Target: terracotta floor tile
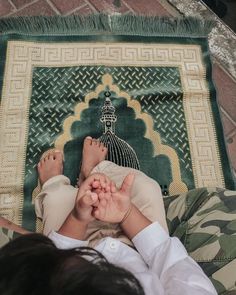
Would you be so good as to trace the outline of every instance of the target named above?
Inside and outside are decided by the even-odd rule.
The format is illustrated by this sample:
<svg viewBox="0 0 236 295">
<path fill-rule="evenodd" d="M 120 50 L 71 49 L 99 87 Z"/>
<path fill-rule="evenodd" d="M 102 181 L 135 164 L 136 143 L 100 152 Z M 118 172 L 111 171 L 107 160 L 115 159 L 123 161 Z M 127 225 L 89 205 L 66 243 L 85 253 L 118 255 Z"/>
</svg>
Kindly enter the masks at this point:
<svg viewBox="0 0 236 295">
<path fill-rule="evenodd" d="M 17 9 L 23 6 L 32 2 L 34 1 L 32 0 L 11 0 L 14 5 L 15 5 Z"/>
<path fill-rule="evenodd" d="M 12 12 L 13 10 L 14 12 L 14 7 L 6 0 L 0 0 L 0 16 L 4 16 Z"/>
<path fill-rule="evenodd" d="M 171 14 L 156 0 L 140 0 L 136 1 L 132 0 L 124 0 L 125 3 L 134 10 L 135 13 L 147 14 L 148 15 L 155 15 L 162 16 L 166 15 L 167 16 Z"/>
<path fill-rule="evenodd" d="M 72 12 L 71 15 L 85 15 L 94 13 L 94 10 L 88 5 L 84 6 L 83 6 L 77 10 Z"/>
<path fill-rule="evenodd" d="M 235 171 L 236 171 L 236 132 L 235 135 L 228 139 L 228 144 L 227 144 L 229 155 L 230 160 Z"/>
<path fill-rule="evenodd" d="M 14 16 L 28 16 L 43 15 L 48 16 L 57 14 L 45 0 L 40 0 L 22 9 L 11 15 Z"/>
<path fill-rule="evenodd" d="M 121 13 L 125 13 L 130 12 L 130 9 L 120 0 L 89 0 L 89 1 L 96 9 L 98 11 L 106 13 L 106 12 L 111 13 L 117 12 Z"/>
<path fill-rule="evenodd" d="M 224 133 L 226 137 L 227 138 L 235 129 L 236 131 L 236 127 L 228 117 L 227 115 L 222 112 L 221 115 L 221 117 L 224 129 Z"/>
<path fill-rule="evenodd" d="M 217 94 L 218 100 L 220 104 L 226 111 L 231 117 L 233 119 L 236 121 L 236 101 L 235 97 L 236 91 L 236 82 L 227 74 L 225 72 L 218 64 L 214 63 L 213 68 L 213 77 L 217 91 L 218 95 Z"/>
<path fill-rule="evenodd" d="M 71 11 L 77 8 L 78 7 L 85 5 L 87 3 L 83 0 L 50 0 L 52 4 L 53 3 L 54 4 L 61 14 L 67 14 Z"/>
</svg>

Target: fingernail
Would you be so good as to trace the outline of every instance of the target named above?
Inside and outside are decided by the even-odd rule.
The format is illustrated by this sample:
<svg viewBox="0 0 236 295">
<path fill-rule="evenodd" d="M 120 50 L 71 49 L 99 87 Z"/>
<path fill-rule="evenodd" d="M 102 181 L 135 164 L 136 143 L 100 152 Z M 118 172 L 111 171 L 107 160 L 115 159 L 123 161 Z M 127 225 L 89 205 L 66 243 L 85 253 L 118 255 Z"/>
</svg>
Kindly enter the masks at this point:
<svg viewBox="0 0 236 295">
<path fill-rule="evenodd" d="M 95 201 L 97 200 L 97 194 L 93 193 L 91 195 L 92 200 Z"/>
</svg>

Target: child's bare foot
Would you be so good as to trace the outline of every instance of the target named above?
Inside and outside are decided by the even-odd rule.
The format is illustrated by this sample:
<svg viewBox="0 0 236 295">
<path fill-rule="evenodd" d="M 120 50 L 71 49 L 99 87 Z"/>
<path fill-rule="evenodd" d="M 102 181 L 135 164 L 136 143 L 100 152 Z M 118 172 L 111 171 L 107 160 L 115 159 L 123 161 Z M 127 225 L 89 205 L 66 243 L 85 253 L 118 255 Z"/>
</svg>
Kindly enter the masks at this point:
<svg viewBox="0 0 236 295">
<path fill-rule="evenodd" d="M 58 150 L 56 150 L 49 152 L 46 156 L 41 159 L 37 166 L 38 169 L 39 179 L 42 186 L 46 181 L 54 176 L 61 175 L 63 171 L 63 156 L 62 152 Z"/>
<path fill-rule="evenodd" d="M 93 168 L 98 164 L 105 159 L 107 152 L 107 148 L 99 141 L 90 137 L 86 137 L 84 141 L 83 148 L 81 169 L 78 182 L 79 186 L 83 180 L 88 177 Z"/>
</svg>

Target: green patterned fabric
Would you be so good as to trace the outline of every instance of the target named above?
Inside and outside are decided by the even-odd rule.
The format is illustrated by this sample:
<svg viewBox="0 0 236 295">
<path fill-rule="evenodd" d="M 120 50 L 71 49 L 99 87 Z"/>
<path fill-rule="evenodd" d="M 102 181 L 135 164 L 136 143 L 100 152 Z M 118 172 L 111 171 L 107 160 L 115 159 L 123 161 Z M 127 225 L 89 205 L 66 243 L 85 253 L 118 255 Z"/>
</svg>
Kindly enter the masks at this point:
<svg viewBox="0 0 236 295">
<path fill-rule="evenodd" d="M 0 227 L 0 248 L 12 240 L 16 238 L 22 234 L 20 234 L 14 231 L 4 228 Z"/>
<path fill-rule="evenodd" d="M 33 74 L 32 94 L 30 108 L 30 116 L 27 154 L 26 163 L 26 182 L 35 186 L 37 179 L 35 172 L 35 165 L 38 161 L 40 154 L 54 145 L 56 135 L 61 133 L 63 119 L 73 115 L 76 104 L 84 102 L 85 94 L 95 89 L 101 83 L 103 75 L 108 74 L 112 76 L 114 84 L 138 101 L 144 113 L 151 114 L 154 119 L 154 129 L 159 131 L 161 138 L 165 138 L 165 144 L 169 146 L 175 144 L 175 149 L 182 160 L 181 167 L 183 182 L 188 184 L 189 188 L 194 188 L 194 183 L 186 124 L 184 119 L 183 98 L 180 73 L 176 67 L 129 67 L 125 66 L 113 67 L 101 66 L 85 66 L 65 68 L 35 68 Z M 127 103 L 127 99 L 112 93 L 112 103 L 116 109 L 117 121 L 115 125 L 116 134 L 134 148 L 142 171 L 156 179 L 162 185 L 168 188 L 172 180 L 171 169 L 168 157 L 163 154 L 155 157 L 153 153 L 153 143 L 145 135 L 146 127 L 145 121 L 135 119 L 135 112 Z M 65 162 L 65 173 L 71 180 L 74 186 L 79 173 L 82 145 L 85 135 L 91 135 L 98 139 L 104 132 L 104 126 L 100 121 L 102 108 L 104 104 L 104 90 L 90 102 L 88 108 L 82 112 L 80 121 L 75 121 L 71 127 L 71 140 L 64 146 Z M 183 127 L 178 132 L 174 126 L 178 125 Z M 156 168 L 160 166 L 164 167 L 164 173 Z M 40 137 L 36 137 L 43 129 L 44 133 Z M 181 140 L 177 140 L 181 133 Z M 164 113 L 168 120 L 163 118 Z M 47 111 L 45 114 L 45 106 L 47 106 Z M 149 92 L 151 87 L 153 91 Z"/>
<path fill-rule="evenodd" d="M 186 248 L 189 254 L 202 268 L 207 275 L 211 280 L 219 294 L 236 294 L 236 192 L 218 188 L 202 188 L 189 191 L 188 193 L 166 198 L 164 199 L 167 215 L 167 221 L 171 235 L 179 238 Z"/>
</svg>

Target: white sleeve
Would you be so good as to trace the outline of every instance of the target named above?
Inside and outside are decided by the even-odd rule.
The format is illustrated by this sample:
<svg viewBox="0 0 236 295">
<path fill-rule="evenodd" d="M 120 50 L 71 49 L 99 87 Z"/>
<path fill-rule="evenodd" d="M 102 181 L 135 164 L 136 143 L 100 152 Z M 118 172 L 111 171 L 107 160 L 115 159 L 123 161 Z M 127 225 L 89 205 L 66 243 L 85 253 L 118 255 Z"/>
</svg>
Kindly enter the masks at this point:
<svg viewBox="0 0 236 295">
<path fill-rule="evenodd" d="M 158 222 L 155 222 L 137 234 L 132 240 L 136 248 L 147 264 L 152 272 L 158 275 L 165 291 L 165 294 L 180 294 L 185 295 L 189 294 L 194 295 L 217 295 L 217 292 L 209 279 L 200 267 L 188 254 L 182 243 L 175 237 L 170 237 L 164 229 L 160 226 Z"/>
<path fill-rule="evenodd" d="M 49 235 L 48 234 L 48 238 L 50 238 L 59 249 L 70 249 L 80 247 L 87 247 L 88 245 L 88 241 L 79 240 L 75 239 L 65 236 L 61 235 L 54 231 L 51 231 Z"/>
</svg>

